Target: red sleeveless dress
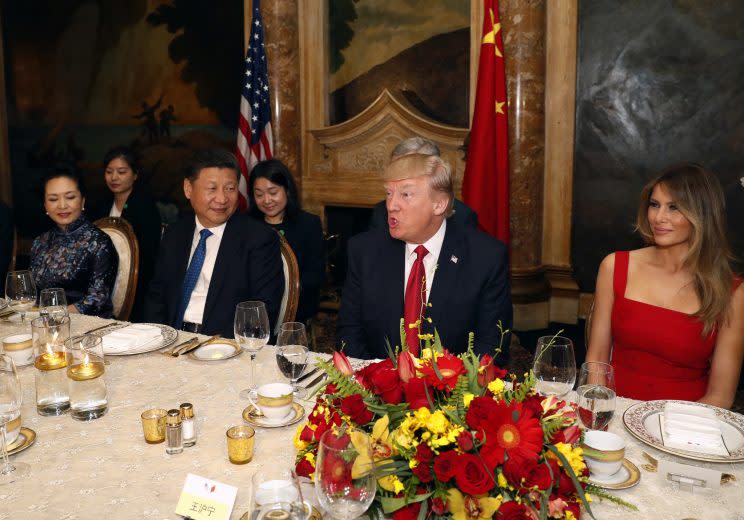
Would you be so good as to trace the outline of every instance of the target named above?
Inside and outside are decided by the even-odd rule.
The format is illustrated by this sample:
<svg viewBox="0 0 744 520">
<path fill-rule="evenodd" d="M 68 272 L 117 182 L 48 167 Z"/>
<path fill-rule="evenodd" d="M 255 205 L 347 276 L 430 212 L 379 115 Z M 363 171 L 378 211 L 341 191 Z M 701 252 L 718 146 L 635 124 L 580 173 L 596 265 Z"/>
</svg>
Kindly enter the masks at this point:
<svg viewBox="0 0 744 520">
<path fill-rule="evenodd" d="M 673 399 L 696 401 L 703 396 L 707 388 L 711 359 L 717 336 L 716 328 L 706 338 L 702 337 L 703 324 L 695 316 L 624 298 L 628 273 L 629 251 L 616 252 L 613 278 L 614 298 L 611 320 L 613 344 L 612 361 L 615 371 L 617 395 L 640 400 Z"/>
</svg>

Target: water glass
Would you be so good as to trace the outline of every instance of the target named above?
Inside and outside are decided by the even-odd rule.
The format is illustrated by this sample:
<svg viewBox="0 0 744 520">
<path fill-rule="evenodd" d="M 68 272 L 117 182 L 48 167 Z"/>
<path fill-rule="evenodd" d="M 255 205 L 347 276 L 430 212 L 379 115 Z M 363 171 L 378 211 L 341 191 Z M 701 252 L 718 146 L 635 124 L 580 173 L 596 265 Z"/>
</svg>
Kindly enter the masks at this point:
<svg viewBox="0 0 744 520">
<path fill-rule="evenodd" d="M 234 337 L 239 346 L 250 353 L 250 366 L 251 386 L 241 391 L 240 397 L 246 399 L 255 393 L 256 385 L 254 368 L 256 355 L 268 342 L 270 335 L 269 320 L 265 304 L 260 301 L 248 301 L 239 303 L 236 307 L 234 322 Z"/>
<path fill-rule="evenodd" d="M 10 308 L 19 313 L 23 323 L 26 312 L 31 309 L 36 301 L 36 288 L 31 271 L 26 270 L 10 271 L 6 277 L 5 292 Z"/>
<path fill-rule="evenodd" d="M 41 290 L 39 297 L 39 312 L 41 316 L 47 315 L 55 319 L 64 318 L 62 317 L 68 316 L 68 310 L 65 292 L 63 288 L 47 288 Z"/>
<path fill-rule="evenodd" d="M 312 509 L 311 505 L 304 502 L 300 485 L 295 473 L 287 467 L 288 461 L 277 460 L 269 461 L 255 473 L 252 479 L 252 511 L 251 518 L 257 520 L 275 518 L 281 518 L 289 520 L 305 520 L 310 516 Z"/>
<path fill-rule="evenodd" d="M 583 363 L 580 370 L 577 389 L 578 413 L 581 421 L 588 430 L 606 430 L 614 414 L 616 403 L 616 392 L 614 370 L 609 363 L 591 361 Z"/>
<path fill-rule="evenodd" d="M 33 347 L 34 351 L 35 379 L 37 412 L 41 415 L 59 415 L 67 411 L 70 406 L 69 390 L 66 374 L 67 360 L 65 348 L 65 343 L 70 337 L 70 318 L 53 319 L 48 316 L 41 316 L 31 321 Z"/>
<path fill-rule="evenodd" d="M 571 339 L 555 335 L 557 336 L 543 336 L 538 339 L 533 367 L 533 371 L 537 381 L 536 388 L 542 394 L 548 396 L 554 395 L 559 397 L 565 395 L 573 388 L 576 378 L 576 366 L 573 345 Z"/>
<path fill-rule="evenodd" d="M 319 443 L 315 475 L 315 490 L 318 501 L 331 518 L 342 520 L 358 517 L 364 513 L 374 499 L 377 484 L 368 437 L 360 431 L 350 429 L 329 430 L 323 434 Z"/>
<path fill-rule="evenodd" d="M 75 419 L 85 421 L 93 420 L 103 416 L 108 410 L 107 392 L 104 374 L 105 370 L 102 337 L 89 334 L 70 338 L 66 343 L 67 367 L 67 374 L 69 389 L 71 417 Z"/>
<path fill-rule="evenodd" d="M 309 350 L 307 346 L 308 342 L 305 326 L 302 322 L 286 322 L 281 325 L 279 334 L 277 338 L 277 363 L 284 376 L 290 379 L 295 396 L 301 398 L 306 397 L 306 390 L 297 386 L 297 380 L 304 371 L 307 363 Z"/>
<path fill-rule="evenodd" d="M 5 354 L 0 353 L 0 476 L 0 485 L 12 483 L 28 477 L 31 468 L 27 464 L 19 462 L 10 463 L 7 453 L 6 440 L 6 428 L 20 419 L 20 414 L 22 402 L 22 391 L 16 368 L 12 358 Z"/>
</svg>

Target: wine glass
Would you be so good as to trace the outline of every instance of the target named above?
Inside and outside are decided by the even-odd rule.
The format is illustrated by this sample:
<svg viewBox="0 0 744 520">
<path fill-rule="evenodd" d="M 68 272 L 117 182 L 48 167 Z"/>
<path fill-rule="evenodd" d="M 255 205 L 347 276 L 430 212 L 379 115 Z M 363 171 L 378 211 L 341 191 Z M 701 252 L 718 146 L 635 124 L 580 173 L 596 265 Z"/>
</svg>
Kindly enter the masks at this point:
<svg viewBox="0 0 744 520">
<path fill-rule="evenodd" d="M 559 397 L 565 395 L 573 388 L 576 378 L 576 366 L 572 341 L 568 337 L 556 336 L 543 336 L 538 339 L 533 367 L 534 374 L 537 379 L 536 389 L 542 394 L 547 396 L 554 395 Z"/>
<path fill-rule="evenodd" d="M 60 288 L 47 288 L 41 290 L 39 298 L 39 308 L 40 316 L 48 315 L 52 319 L 56 321 L 67 316 L 68 316 L 68 308 L 64 289 Z"/>
<path fill-rule="evenodd" d="M 286 322 L 281 325 L 279 334 L 277 340 L 277 363 L 283 375 L 289 378 L 295 394 L 298 398 L 302 398 L 306 396 L 307 392 L 297 386 L 297 380 L 303 372 L 307 364 L 309 350 L 307 346 L 308 343 L 305 326 L 302 322 Z"/>
<path fill-rule="evenodd" d="M 315 471 L 315 490 L 318 501 L 331 518 L 342 520 L 356 518 L 364 513 L 374 499 L 377 485 L 368 437 L 360 431 L 351 428 L 343 429 L 326 431 L 320 439 Z"/>
<path fill-rule="evenodd" d="M 616 395 L 614 371 L 613 367 L 608 363 L 591 361 L 582 364 L 580 371 L 577 390 L 579 418 L 587 429 L 606 430 L 614 414 L 616 403 Z"/>
<path fill-rule="evenodd" d="M 255 359 L 257 354 L 268 342 L 270 335 L 269 320 L 264 302 L 258 301 L 247 301 L 239 303 L 236 307 L 234 322 L 234 336 L 239 345 L 250 354 L 250 366 L 251 386 L 239 392 L 240 397 L 246 399 L 252 395 L 257 387 L 255 379 Z"/>
<path fill-rule="evenodd" d="M 0 452 L 2 456 L 2 465 L 0 465 L 0 485 L 12 483 L 28 477 L 30 470 L 28 464 L 18 462 L 11 464 L 8 458 L 6 442 L 6 425 L 20 416 L 22 397 L 22 392 L 15 365 L 11 357 L 6 354 L 0 354 Z"/>
<path fill-rule="evenodd" d="M 287 466 L 292 462 L 285 460 L 278 459 L 267 461 L 252 477 L 252 513 L 251 517 L 257 520 L 279 518 L 290 520 L 306 520 L 312 512 L 312 506 L 304 501 L 301 487 L 295 472 Z"/>
<path fill-rule="evenodd" d="M 9 271 L 6 278 L 5 293 L 10 307 L 20 314 L 23 323 L 26 312 L 33 307 L 36 300 L 36 289 L 31 272 L 27 270 Z"/>
</svg>

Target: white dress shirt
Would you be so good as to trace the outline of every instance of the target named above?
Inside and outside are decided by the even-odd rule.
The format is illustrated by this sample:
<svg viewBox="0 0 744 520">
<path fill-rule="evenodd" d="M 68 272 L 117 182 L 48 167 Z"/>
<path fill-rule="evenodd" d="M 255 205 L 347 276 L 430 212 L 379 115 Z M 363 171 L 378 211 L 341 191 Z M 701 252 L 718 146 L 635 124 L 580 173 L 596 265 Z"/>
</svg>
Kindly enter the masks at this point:
<svg viewBox="0 0 744 520">
<path fill-rule="evenodd" d="M 122 211 L 120 211 L 117 207 L 115 202 L 113 202 L 109 214 L 110 217 L 121 217 Z"/>
<path fill-rule="evenodd" d="M 209 287 L 213 272 L 216 259 L 224 232 L 226 223 L 216 227 L 208 228 L 213 234 L 206 239 L 206 250 L 205 259 L 200 273 L 195 286 L 191 294 L 190 300 L 185 311 L 183 320 L 186 322 L 201 324 L 202 322 Z M 199 221 L 195 216 L 196 222 L 187 270 L 200 239 L 200 231 L 206 228 Z"/>
<path fill-rule="evenodd" d="M 426 298 L 428 302 L 434 277 L 446 230 L 446 218 L 436 233 L 422 245 L 427 249 L 428 253 L 423 259 L 426 278 Z M 406 242 L 405 251 L 405 260 L 404 283 L 403 287 L 404 297 L 408 279 L 414 263 L 417 257 L 415 250 L 419 244 L 410 243 Z"/>
</svg>

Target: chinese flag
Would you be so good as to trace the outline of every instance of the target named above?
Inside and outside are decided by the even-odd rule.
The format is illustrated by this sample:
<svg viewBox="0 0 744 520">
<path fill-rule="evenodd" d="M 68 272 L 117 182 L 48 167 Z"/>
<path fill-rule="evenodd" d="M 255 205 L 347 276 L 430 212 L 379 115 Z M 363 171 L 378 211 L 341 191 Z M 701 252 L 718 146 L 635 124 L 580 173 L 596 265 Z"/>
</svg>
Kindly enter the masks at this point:
<svg viewBox="0 0 744 520">
<path fill-rule="evenodd" d="M 463 201 L 477 212 L 480 228 L 509 245 L 509 180 L 506 82 L 501 25 L 499 21 L 498 0 L 485 0 L 483 35 L 479 63 L 475 106 L 462 189 Z"/>
</svg>

